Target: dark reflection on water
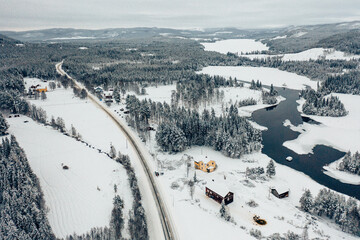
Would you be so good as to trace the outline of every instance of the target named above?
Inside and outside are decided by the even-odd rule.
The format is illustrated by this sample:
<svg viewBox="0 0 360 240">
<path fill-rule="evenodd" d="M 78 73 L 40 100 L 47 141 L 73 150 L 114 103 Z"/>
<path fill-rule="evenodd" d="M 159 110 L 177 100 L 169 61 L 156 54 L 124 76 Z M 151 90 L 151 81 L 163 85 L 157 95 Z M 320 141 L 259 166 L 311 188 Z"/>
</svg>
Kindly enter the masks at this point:
<svg viewBox="0 0 360 240">
<path fill-rule="evenodd" d="M 299 133 L 293 131 L 288 127 L 283 126 L 283 122 L 288 118 L 294 126 L 296 126 L 305 122 L 313 124 L 319 124 L 319 123 L 309 118 L 301 116 L 297 109 L 298 104 L 295 102 L 299 97 L 299 91 L 280 88 L 276 88 L 280 95 L 287 98 L 278 105 L 268 108 L 257 110 L 252 114 L 252 118 L 259 124 L 268 128 L 268 130 L 263 132 L 263 139 L 262 144 L 264 145 L 262 152 L 272 158 L 277 162 L 302 172 L 309 176 L 319 183 L 329 188 L 356 198 L 360 200 L 360 186 L 358 185 L 344 184 L 337 180 L 330 177 L 323 173 L 323 166 L 332 162 L 344 156 L 345 153 L 330 147 L 322 145 L 317 145 L 311 154 L 299 155 L 283 146 L 282 147 L 283 142 L 295 139 L 298 137 Z M 289 156 L 293 157 L 293 161 L 289 162 L 285 158 Z"/>
</svg>

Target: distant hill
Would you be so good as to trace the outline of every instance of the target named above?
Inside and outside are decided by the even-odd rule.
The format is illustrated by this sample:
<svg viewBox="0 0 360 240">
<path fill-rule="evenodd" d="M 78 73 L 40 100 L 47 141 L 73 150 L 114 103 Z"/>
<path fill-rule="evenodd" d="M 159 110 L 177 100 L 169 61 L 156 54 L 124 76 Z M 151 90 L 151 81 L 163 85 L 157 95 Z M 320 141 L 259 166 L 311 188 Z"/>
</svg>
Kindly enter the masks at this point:
<svg viewBox="0 0 360 240">
<path fill-rule="evenodd" d="M 322 47 L 335 48 L 338 50 L 349 52 L 354 52 L 346 48 L 340 48 L 341 44 L 341 41 L 345 40 L 350 37 L 355 41 L 358 40 L 353 33 L 360 30 L 360 21 L 353 22 L 343 23 L 329 24 L 315 25 L 292 27 L 288 27 L 283 31 L 273 35 L 272 38 L 269 38 L 262 40 L 271 48 L 269 49 L 279 53 L 292 52 L 298 52 L 306 50 L 315 47 Z"/>
<path fill-rule="evenodd" d="M 0 42 L 1 46 L 3 44 L 20 44 L 21 42 L 17 40 L 10 38 L 2 34 L 0 34 Z"/>
</svg>

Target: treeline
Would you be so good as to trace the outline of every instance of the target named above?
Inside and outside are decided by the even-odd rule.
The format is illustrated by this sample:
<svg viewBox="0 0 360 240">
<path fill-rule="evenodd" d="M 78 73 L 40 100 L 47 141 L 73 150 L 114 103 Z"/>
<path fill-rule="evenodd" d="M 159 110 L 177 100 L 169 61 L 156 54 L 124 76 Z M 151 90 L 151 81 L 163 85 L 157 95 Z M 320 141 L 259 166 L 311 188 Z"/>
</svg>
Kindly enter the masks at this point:
<svg viewBox="0 0 360 240">
<path fill-rule="evenodd" d="M 261 131 L 256 129 L 244 118 L 239 116 L 237 107 L 231 105 L 227 115 L 216 117 L 213 108 L 210 113 L 206 108 L 201 114 L 196 110 L 186 110 L 184 107 L 180 108 L 172 107 L 166 103 L 154 102 L 145 100 L 140 101 L 134 96 L 128 96 L 126 100 L 126 105 L 131 115 L 127 119 L 130 125 L 134 127 L 139 131 L 146 131 L 150 119 L 159 124 L 156 136 L 158 144 L 164 151 L 175 152 L 184 150 L 187 146 L 209 146 L 216 150 L 221 152 L 230 157 L 237 158 L 244 154 L 259 150 L 261 147 Z"/>
<path fill-rule="evenodd" d="M 359 72 L 349 72 L 351 73 L 340 74 L 342 75 L 331 76 L 326 79 L 322 84 L 320 90 L 320 91 L 325 93 L 326 94 L 332 93 L 333 92 L 340 93 L 353 94 L 360 95 L 360 76 Z"/>
<path fill-rule="evenodd" d="M 3 138 L 0 147 L 0 235 L 0 239 L 55 239 L 48 221 L 46 217 L 46 208 L 43 196 L 38 179 L 31 169 L 24 152 L 18 144 L 14 136 L 10 136 L 10 140 L 7 138 Z"/>
<path fill-rule="evenodd" d="M 319 191 L 318 195 L 314 199 L 311 194 L 310 190 L 306 190 L 300 199 L 300 207 L 303 211 L 318 215 L 319 216 L 325 216 L 332 220 L 339 225 L 342 231 L 353 234 L 360 237 L 360 208 L 357 202 L 354 198 L 349 198 L 346 200 L 344 196 L 324 188 Z"/>
<path fill-rule="evenodd" d="M 352 155 L 350 151 L 348 151 L 340 162 L 338 166 L 338 168 L 339 170 L 349 172 L 358 175 L 360 175 L 360 153 L 358 152 L 357 152 Z"/>
<path fill-rule="evenodd" d="M 308 90 L 302 90 L 301 93 L 301 97 L 302 97 L 307 101 L 302 105 L 302 110 L 305 114 L 312 115 L 324 116 L 339 117 L 347 115 L 348 112 L 346 110 L 343 104 L 339 99 L 339 98 L 335 96 L 331 96 L 325 97 L 323 94 L 312 89 Z"/>
</svg>

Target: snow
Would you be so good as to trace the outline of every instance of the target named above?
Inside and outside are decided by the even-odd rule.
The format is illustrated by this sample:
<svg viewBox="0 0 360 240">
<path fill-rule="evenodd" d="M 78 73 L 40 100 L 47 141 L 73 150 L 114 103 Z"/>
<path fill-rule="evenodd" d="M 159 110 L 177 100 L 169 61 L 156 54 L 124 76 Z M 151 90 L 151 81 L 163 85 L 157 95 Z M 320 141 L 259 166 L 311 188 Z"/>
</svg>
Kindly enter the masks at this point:
<svg viewBox="0 0 360 240">
<path fill-rule="evenodd" d="M 285 61 L 304 61 L 315 60 L 319 59 L 324 58 L 328 60 L 350 60 L 354 58 L 358 59 L 360 56 L 358 55 L 353 55 L 347 54 L 343 52 L 332 49 L 316 48 L 311 48 L 313 49 L 306 50 L 302 52 L 298 53 L 290 54 L 284 54 L 282 60 Z"/>
<path fill-rule="evenodd" d="M 277 36 L 271 39 L 272 40 L 284 39 L 287 38 L 287 35 L 282 35 L 284 36 Z"/>
<path fill-rule="evenodd" d="M 127 94 L 131 95 L 135 95 L 139 100 L 150 99 L 153 101 L 158 102 L 165 102 L 169 104 L 171 104 L 171 97 L 172 91 L 176 91 L 176 85 L 174 84 L 172 85 L 150 86 L 145 88 L 146 92 L 146 94 L 144 95 L 139 95 L 132 91 L 131 91 Z"/>
<path fill-rule="evenodd" d="M 280 70 L 275 68 L 259 67 L 233 66 L 209 66 L 202 69 L 199 73 L 202 73 L 212 75 L 219 75 L 228 78 L 230 77 L 249 82 L 258 80 L 262 82 L 263 85 L 270 85 L 272 84 L 277 87 L 281 87 L 286 86 L 286 88 L 300 90 L 305 88 L 305 86 L 309 86 L 314 89 L 317 89 L 317 82 L 313 81 L 306 77 Z"/>
<path fill-rule="evenodd" d="M 275 55 L 263 54 L 257 54 L 241 55 L 239 56 L 246 57 L 252 59 L 264 59 L 277 57 L 282 59 L 282 61 L 305 61 L 322 59 L 331 60 L 344 60 L 359 59 L 360 55 L 356 55 L 350 54 L 330 48 L 329 49 L 319 48 L 313 48 L 297 53 L 279 54 Z"/>
<path fill-rule="evenodd" d="M 112 143 L 118 152 L 129 155 L 133 167 L 134 167 L 140 189 L 143 199 L 142 203 L 146 213 L 149 232 L 150 237 L 156 239 L 163 239 L 161 224 L 157 210 L 153 197 L 150 186 L 140 161 L 133 147 L 123 134 L 119 128 L 115 125 L 113 120 L 107 115 L 98 106 L 93 104 L 89 99 L 84 100 L 74 97 L 72 89 L 57 88 L 53 91 L 47 92 L 47 99 L 43 101 L 41 100 L 30 100 L 31 103 L 41 107 L 46 111 L 49 118 L 52 116 L 63 118 L 66 124 L 68 130 L 72 124 L 81 135 L 84 140 L 90 144 L 108 152 Z M 124 211 L 124 216 L 128 218 L 128 213 Z M 141 144 L 141 140 L 137 137 L 137 142 Z M 75 230 L 77 225 L 73 226 Z M 111 199 L 110 204 L 113 204 Z"/>
<path fill-rule="evenodd" d="M 72 40 L 87 39 L 96 39 L 96 37 L 90 37 L 78 36 L 75 36 L 71 37 L 62 37 L 52 38 L 48 40 Z"/>
<path fill-rule="evenodd" d="M 262 43 L 253 39 L 228 39 L 230 40 L 225 40 L 217 41 L 212 43 L 206 42 L 200 43 L 205 47 L 205 51 L 214 51 L 219 52 L 225 54 L 229 52 L 234 53 L 239 53 L 243 52 L 244 53 L 248 52 L 257 51 L 268 50 L 268 47 Z"/>
<path fill-rule="evenodd" d="M 323 167 L 325 169 L 324 173 L 331 177 L 335 178 L 344 183 L 346 183 L 356 185 L 360 185 L 360 176 L 358 175 L 357 175 L 343 171 L 338 170 L 338 166 L 342 159 L 340 159 L 328 165 Z"/>
<path fill-rule="evenodd" d="M 291 37 L 297 38 L 303 36 L 307 34 L 307 32 L 304 32 L 300 31 L 300 32 L 293 34 Z"/>
<path fill-rule="evenodd" d="M 321 123 L 320 125 L 305 123 L 295 127 L 288 121 L 287 123 L 290 128 L 301 133 L 296 139 L 284 142 L 283 145 L 299 154 L 304 154 L 311 153 L 313 148 L 317 145 L 320 144 L 326 145 L 346 152 L 350 150 L 353 153 L 360 150 L 359 141 L 360 143 L 360 110 L 359 106 L 360 102 L 360 96 L 347 94 L 331 94 L 336 97 L 337 95 L 349 113 L 347 116 L 341 117 L 329 117 L 302 115 L 309 117 L 314 120 Z M 339 180 L 346 183 L 359 184 L 359 177 L 355 175 L 337 170 L 337 161 L 324 168 L 326 174 Z M 303 99 L 298 101 L 299 104 L 298 109 L 300 112 L 305 101 Z"/>
<path fill-rule="evenodd" d="M 10 125 L 9 132 L 15 135 L 20 145 L 25 151 L 32 169 L 39 179 L 41 187 L 43 191 L 46 205 L 49 209 L 48 218 L 54 234 L 59 238 L 63 238 L 67 235 L 75 233 L 80 234 L 87 232 L 93 227 L 101 227 L 109 225 L 113 199 L 114 195 L 114 184 L 118 184 L 118 193 L 124 201 L 124 212 L 126 212 L 132 207 L 132 201 L 130 189 L 125 170 L 121 165 L 110 159 L 104 154 L 99 153 L 96 149 L 92 149 L 70 137 L 64 135 L 50 127 L 46 127 L 35 122 L 31 119 L 27 117 L 21 117 L 7 119 Z M 61 168 L 63 164 L 69 167 L 68 171 Z"/>
<path fill-rule="evenodd" d="M 322 144 L 333 147 L 342 151 L 349 151 L 353 152 L 360 151 L 360 144 L 359 146 L 360 138 L 360 110 L 359 106 L 360 102 L 360 96 L 347 94 L 332 94 L 333 96 L 337 96 L 345 106 L 348 112 L 348 115 L 343 117 L 330 117 L 307 115 L 303 114 L 303 115 L 323 124 L 317 125 L 306 123 L 304 123 L 296 127 L 299 129 L 303 129 L 297 139 L 285 142 L 283 145 L 299 154 L 306 154 L 312 152 L 313 147 L 318 144 Z M 298 108 L 300 112 L 304 100 L 298 101 L 300 104 Z"/>
<path fill-rule="evenodd" d="M 210 181 L 205 184 L 206 187 L 220 195 L 220 196 L 225 197 L 231 190 L 228 189 L 225 181 L 220 180 L 218 181 Z"/>
<path fill-rule="evenodd" d="M 289 230 L 301 235 L 304 226 L 310 219 L 308 215 L 296 208 L 304 189 L 310 189 L 314 196 L 323 187 L 302 173 L 285 166 L 275 163 L 276 169 L 276 176 L 268 180 L 252 180 L 246 179 L 245 172 L 246 168 L 261 166 L 265 168 L 270 159 L 265 154 L 257 153 L 244 156 L 240 159 L 231 159 L 218 152 L 206 147 L 193 147 L 181 153 L 175 154 L 169 154 L 158 151 L 152 144 L 148 144 L 150 151 L 156 151 L 158 162 L 158 169 L 165 174 L 157 177 L 170 203 L 176 225 L 181 239 L 214 239 L 222 237 L 228 239 L 251 239 L 248 231 L 254 228 L 261 231 L 264 237 L 277 232 L 285 233 Z M 205 187 L 214 183 L 225 193 L 229 190 L 234 193 L 234 202 L 230 203 L 227 207 L 236 225 L 225 221 L 219 216 L 220 204 L 205 195 Z M 343 237 L 347 239 L 356 239 L 356 237 L 344 233 L 330 222 L 316 221 L 316 224 L 310 224 L 309 233 L 311 238 L 320 237 L 321 231 L 326 232 L 330 239 L 339 239 Z M 203 159 L 205 155 L 210 159 L 215 160 L 218 166 L 214 172 L 208 173 L 194 169 L 193 162 L 187 178 L 185 156 L 191 156 L 195 159 Z M 290 190 L 290 197 L 283 199 L 278 199 L 269 193 L 269 189 L 274 187 L 280 190 Z M 186 182 L 193 179 L 195 171 L 198 181 L 195 186 L 195 192 L 192 200 L 190 194 L 190 189 Z M 259 215 L 269 223 L 264 226 L 255 225 L 251 217 L 255 215 Z M 246 203 L 253 200 L 260 205 L 255 208 L 249 207 Z M 175 182 L 180 186 L 175 189 L 170 186 Z M 195 224 L 197 231 L 189 231 L 186 229 L 193 229 Z M 250 181 L 249 185 L 244 181 Z M 253 187 L 249 187 L 252 183 Z"/>
<path fill-rule="evenodd" d="M 85 47 L 79 47 L 80 50 L 87 50 L 89 48 Z"/>
</svg>

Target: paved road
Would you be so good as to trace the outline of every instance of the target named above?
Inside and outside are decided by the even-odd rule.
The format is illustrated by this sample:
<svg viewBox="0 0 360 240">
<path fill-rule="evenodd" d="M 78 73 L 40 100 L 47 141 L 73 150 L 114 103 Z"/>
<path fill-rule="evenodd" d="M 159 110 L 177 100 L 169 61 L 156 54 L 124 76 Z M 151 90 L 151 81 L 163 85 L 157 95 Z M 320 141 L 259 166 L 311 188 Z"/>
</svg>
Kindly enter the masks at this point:
<svg viewBox="0 0 360 240">
<path fill-rule="evenodd" d="M 88 98 L 92 100 L 92 102 L 101 108 L 115 123 L 121 130 L 125 135 L 133 147 L 140 160 L 148 179 L 150 184 L 152 187 L 152 192 L 157 208 L 160 218 L 164 235 L 164 239 L 169 240 L 173 240 L 177 239 L 172 222 L 171 221 L 165 205 L 160 195 L 157 187 L 155 181 L 154 176 L 148 165 L 145 157 L 145 153 L 143 153 L 141 149 L 137 144 L 135 140 L 131 135 L 122 122 L 118 120 L 116 116 L 107 108 L 100 103 L 94 95 L 89 92 L 79 83 L 74 79 L 69 76 L 62 68 L 62 62 L 56 64 L 56 69 L 59 74 L 66 76 L 74 81 L 75 85 L 81 89 L 84 88 L 88 94 Z"/>
</svg>

